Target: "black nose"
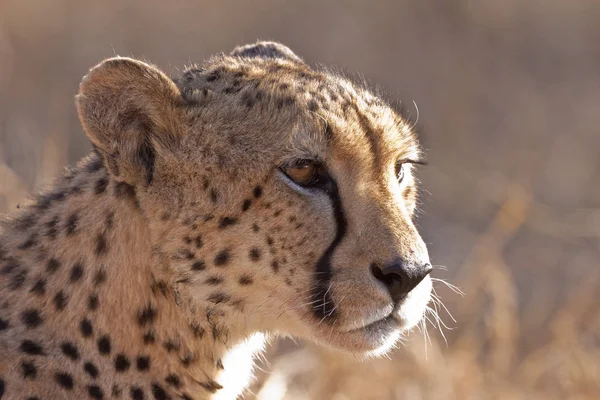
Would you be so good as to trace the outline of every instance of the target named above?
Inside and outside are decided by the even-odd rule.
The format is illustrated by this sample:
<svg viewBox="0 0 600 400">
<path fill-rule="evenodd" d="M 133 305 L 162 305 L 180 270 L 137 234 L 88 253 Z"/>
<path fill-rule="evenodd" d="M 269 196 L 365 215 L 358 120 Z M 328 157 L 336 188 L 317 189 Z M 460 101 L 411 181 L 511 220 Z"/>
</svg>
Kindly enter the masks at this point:
<svg viewBox="0 0 600 400">
<path fill-rule="evenodd" d="M 430 274 L 433 268 L 430 263 L 418 265 L 407 265 L 402 262 L 395 262 L 382 267 L 376 264 L 371 264 L 371 270 L 374 276 L 380 281 L 384 283 L 390 292 L 393 300 L 397 302 L 401 300 L 413 289 L 428 275 Z"/>
</svg>

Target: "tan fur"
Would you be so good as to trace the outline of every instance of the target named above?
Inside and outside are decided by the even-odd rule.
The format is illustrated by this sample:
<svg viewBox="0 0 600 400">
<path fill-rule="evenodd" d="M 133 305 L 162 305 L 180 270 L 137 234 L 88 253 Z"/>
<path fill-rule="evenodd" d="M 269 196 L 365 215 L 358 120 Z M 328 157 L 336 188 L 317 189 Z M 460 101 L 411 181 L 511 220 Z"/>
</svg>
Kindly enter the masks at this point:
<svg viewBox="0 0 600 400">
<path fill-rule="evenodd" d="M 427 251 L 411 220 L 417 199 L 412 165 L 406 163 L 404 180 L 398 184 L 393 168 L 398 160 L 419 160 L 420 152 L 415 134 L 405 120 L 377 96 L 333 73 L 313 70 L 287 48 L 275 43 L 256 43 L 192 67 L 174 82 L 152 65 L 121 57 L 102 62 L 83 79 L 77 99 L 79 118 L 96 150 L 18 213 L 5 220 L 0 229 L 0 385 L 0 398 L 143 398 L 233 398 L 240 393 L 246 383 L 229 370 L 243 364 L 236 356 L 252 357 L 268 335 L 285 334 L 314 340 L 324 345 L 360 354 L 379 354 L 391 348 L 400 334 L 418 322 L 428 301 L 432 282 L 427 277 L 395 307 L 386 288 L 371 274 L 371 265 L 384 265 L 400 258 L 407 263 L 427 263 Z M 298 159 L 319 159 L 336 182 L 342 211 L 337 214 L 331 192 L 297 189 L 278 168 Z M 327 309 L 316 288 L 322 283 L 315 267 L 333 241 L 337 243 L 330 259 L 331 278 L 324 294 L 336 306 L 318 319 L 319 308 Z M 362 327 L 393 313 L 400 323 L 387 333 Z M 345 233 L 339 236 L 340 214 L 345 221 Z"/>
</svg>

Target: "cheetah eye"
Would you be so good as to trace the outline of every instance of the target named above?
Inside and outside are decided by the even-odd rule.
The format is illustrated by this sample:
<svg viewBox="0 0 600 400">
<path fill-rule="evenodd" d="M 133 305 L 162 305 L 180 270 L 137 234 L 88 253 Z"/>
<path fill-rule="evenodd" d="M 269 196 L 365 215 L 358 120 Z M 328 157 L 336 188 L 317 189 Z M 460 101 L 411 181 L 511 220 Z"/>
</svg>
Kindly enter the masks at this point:
<svg viewBox="0 0 600 400">
<path fill-rule="evenodd" d="M 301 186 L 306 187 L 311 187 L 316 186 L 321 182 L 322 166 L 315 161 L 302 159 L 281 167 L 282 172 L 289 177 L 292 181 Z"/>
<path fill-rule="evenodd" d="M 404 163 L 401 161 L 400 161 L 396 163 L 395 167 L 395 171 L 398 182 L 402 182 L 402 181 L 404 177 L 404 169 L 405 171 Z"/>
</svg>

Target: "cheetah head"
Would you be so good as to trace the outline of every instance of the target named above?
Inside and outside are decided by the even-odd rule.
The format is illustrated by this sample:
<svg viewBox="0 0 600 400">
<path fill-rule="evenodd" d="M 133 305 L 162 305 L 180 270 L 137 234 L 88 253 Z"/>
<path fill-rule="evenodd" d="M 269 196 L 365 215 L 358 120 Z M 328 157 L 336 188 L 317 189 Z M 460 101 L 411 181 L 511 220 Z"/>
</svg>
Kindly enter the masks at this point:
<svg viewBox="0 0 600 400">
<path fill-rule="evenodd" d="M 419 144 L 410 124 L 385 102 L 367 90 L 332 72 L 312 69 L 289 49 L 277 43 L 262 42 L 236 49 L 229 55 L 220 55 L 187 69 L 180 78 L 173 80 L 153 66 L 128 58 L 112 58 L 93 68 L 83 80 L 77 100 L 78 112 L 85 130 L 113 178 L 135 187 L 140 208 L 148 223 L 148 235 L 156 261 L 155 272 L 169 282 L 177 293 L 176 300 L 191 315 L 202 313 L 229 321 L 231 332 L 269 332 L 311 339 L 325 345 L 359 354 L 378 354 L 393 346 L 400 336 L 421 320 L 431 295 L 430 264 L 426 247 L 412 221 L 416 199 L 414 167 L 421 159 Z"/>
</svg>

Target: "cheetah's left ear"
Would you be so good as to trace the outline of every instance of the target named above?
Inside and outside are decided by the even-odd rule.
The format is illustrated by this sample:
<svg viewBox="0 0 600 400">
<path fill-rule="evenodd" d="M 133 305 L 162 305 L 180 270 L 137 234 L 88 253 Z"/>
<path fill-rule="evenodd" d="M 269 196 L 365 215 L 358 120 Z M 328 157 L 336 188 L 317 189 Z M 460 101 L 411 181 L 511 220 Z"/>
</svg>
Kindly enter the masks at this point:
<svg viewBox="0 0 600 400">
<path fill-rule="evenodd" d="M 282 44 L 276 42 L 264 41 L 256 42 L 258 43 L 236 47 L 231 54 L 232 56 L 252 58 L 279 58 L 304 64 L 304 61 L 299 57 L 290 49 Z"/>
<path fill-rule="evenodd" d="M 180 136 L 181 131 L 178 104 L 181 104 L 181 93 L 173 81 L 155 67 L 134 59 L 118 57 L 106 60 L 92 69 L 82 80 L 76 102 L 79 117 L 84 129 L 94 146 L 103 156 L 106 166 L 115 177 L 132 185 L 142 184 L 151 185 L 156 155 L 176 142 Z"/>
</svg>

